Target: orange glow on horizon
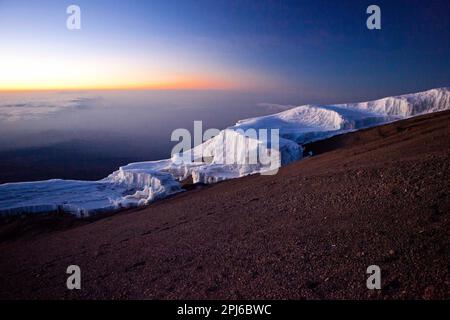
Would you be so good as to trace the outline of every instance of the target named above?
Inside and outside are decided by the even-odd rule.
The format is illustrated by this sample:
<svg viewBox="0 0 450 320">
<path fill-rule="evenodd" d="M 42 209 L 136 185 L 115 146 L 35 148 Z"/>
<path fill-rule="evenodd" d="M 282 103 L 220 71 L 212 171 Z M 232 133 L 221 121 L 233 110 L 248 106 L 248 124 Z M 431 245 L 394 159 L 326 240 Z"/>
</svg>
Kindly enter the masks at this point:
<svg viewBox="0 0 450 320">
<path fill-rule="evenodd" d="M 187 76 L 185 77 L 176 77 L 175 79 L 158 82 L 128 83 L 114 83 L 102 85 L 89 84 L 85 85 L 69 84 L 40 84 L 32 85 L 28 84 L 20 85 L 0 85 L 0 92 L 33 91 L 75 90 L 227 90 L 236 88 L 229 82 L 224 80 L 215 79 L 211 79 L 204 77 Z"/>
<path fill-rule="evenodd" d="M 71 59 L 71 57 L 58 57 L 38 55 L 37 57 L 25 56 L 15 56 L 11 53 L 4 58 L 0 59 L 0 91 L 40 91 L 63 90 L 183 90 L 218 89 L 229 89 L 238 87 L 235 83 L 228 80 L 237 78 L 225 75 L 219 70 L 199 70 L 193 67 L 175 70 L 179 68 L 170 61 L 158 60 L 158 65 L 150 62 L 137 59 L 133 60 L 119 57 L 90 57 L 86 59 Z"/>
<path fill-rule="evenodd" d="M 17 91 L 89 90 L 253 90 L 262 90 L 273 84 L 269 76 L 256 71 L 219 64 L 198 63 L 191 59 L 178 60 L 172 57 L 159 54 L 147 57 L 88 53 L 78 56 L 78 51 L 74 53 L 69 51 L 57 54 L 55 53 L 47 55 L 45 51 L 31 52 L 24 48 L 19 56 L 14 50 L 6 51 L 0 62 L 0 92 Z"/>
</svg>

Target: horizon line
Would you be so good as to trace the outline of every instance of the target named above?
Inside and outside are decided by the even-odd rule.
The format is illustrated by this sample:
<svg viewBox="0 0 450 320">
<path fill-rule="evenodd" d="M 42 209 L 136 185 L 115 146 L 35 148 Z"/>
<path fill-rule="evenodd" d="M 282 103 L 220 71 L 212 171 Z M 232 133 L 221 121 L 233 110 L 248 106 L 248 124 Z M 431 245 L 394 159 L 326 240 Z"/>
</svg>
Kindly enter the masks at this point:
<svg viewBox="0 0 450 320">
<path fill-rule="evenodd" d="M 0 93 L 30 92 L 44 92 L 67 91 L 240 91 L 243 89 L 235 88 L 201 88 L 197 87 L 189 88 L 179 88 L 163 87 L 159 88 L 151 87 L 138 87 L 134 88 L 122 87 L 116 87 L 94 88 L 88 88 L 82 87 L 78 88 L 68 87 L 66 88 L 43 88 L 21 89 L 4 89 L 0 88 Z"/>
</svg>

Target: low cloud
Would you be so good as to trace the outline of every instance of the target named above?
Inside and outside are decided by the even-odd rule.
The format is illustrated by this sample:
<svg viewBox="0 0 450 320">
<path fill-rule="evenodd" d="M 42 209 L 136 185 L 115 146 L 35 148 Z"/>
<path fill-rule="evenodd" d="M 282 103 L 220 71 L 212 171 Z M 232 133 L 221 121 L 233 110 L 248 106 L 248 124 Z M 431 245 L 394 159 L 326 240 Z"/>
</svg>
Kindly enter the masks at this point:
<svg viewBox="0 0 450 320">
<path fill-rule="evenodd" d="M 25 120 L 38 120 L 60 112 L 77 109 L 87 109 L 91 107 L 93 101 L 99 99 L 98 97 L 78 97 L 63 95 L 54 94 L 50 95 L 43 95 L 23 97 L 9 97 L 5 99 L 0 99 L 0 121 L 6 121 L 11 122 Z"/>
</svg>

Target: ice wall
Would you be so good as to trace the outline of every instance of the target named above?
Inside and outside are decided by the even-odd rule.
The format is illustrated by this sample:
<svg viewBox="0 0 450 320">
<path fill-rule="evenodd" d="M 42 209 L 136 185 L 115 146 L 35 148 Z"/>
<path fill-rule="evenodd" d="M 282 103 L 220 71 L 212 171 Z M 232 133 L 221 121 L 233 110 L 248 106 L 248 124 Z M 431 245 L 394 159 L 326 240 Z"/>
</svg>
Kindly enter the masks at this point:
<svg viewBox="0 0 450 320">
<path fill-rule="evenodd" d="M 258 173 L 263 174 L 275 173 L 279 166 L 301 159 L 303 151 L 301 144 L 352 130 L 368 127 L 421 114 L 450 109 L 450 92 L 448 88 L 439 88 L 423 92 L 392 97 L 367 102 L 319 106 L 309 105 L 294 107 L 272 115 L 242 120 L 233 126 L 221 131 L 218 135 L 206 141 L 201 145 L 165 160 L 134 163 L 121 167 L 107 177 L 99 181 L 54 180 L 22 183 L 11 183 L 0 185 L 0 215 L 29 214 L 45 212 L 67 212 L 81 217 L 96 213 L 144 205 L 156 200 L 181 191 L 181 181 L 192 177 L 193 183 L 211 183 Z M 279 135 L 271 135 L 276 129 Z"/>
</svg>

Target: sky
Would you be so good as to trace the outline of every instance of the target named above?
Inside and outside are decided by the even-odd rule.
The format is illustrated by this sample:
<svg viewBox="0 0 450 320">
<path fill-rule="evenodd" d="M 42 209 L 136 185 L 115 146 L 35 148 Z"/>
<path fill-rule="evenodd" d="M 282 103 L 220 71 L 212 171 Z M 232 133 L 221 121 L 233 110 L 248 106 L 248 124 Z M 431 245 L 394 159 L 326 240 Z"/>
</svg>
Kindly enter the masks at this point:
<svg viewBox="0 0 450 320">
<path fill-rule="evenodd" d="M 126 0 L 42 0 L 36 1 L 0 0 L 0 90 L 103 89 L 202 89 L 239 90 L 289 93 L 305 92 L 311 97 L 334 98 L 347 91 L 346 97 L 371 97 L 412 92 L 450 85 L 450 2 L 446 0 L 331 1 L 327 0 L 302 1 L 192 0 L 160 1 Z M 66 7 L 76 3 L 81 9 L 81 30 L 66 29 Z M 366 7 L 376 3 L 381 9 L 381 30 L 368 30 Z"/>
</svg>

